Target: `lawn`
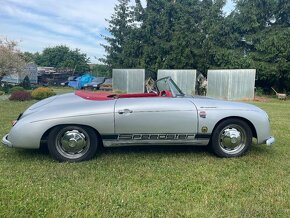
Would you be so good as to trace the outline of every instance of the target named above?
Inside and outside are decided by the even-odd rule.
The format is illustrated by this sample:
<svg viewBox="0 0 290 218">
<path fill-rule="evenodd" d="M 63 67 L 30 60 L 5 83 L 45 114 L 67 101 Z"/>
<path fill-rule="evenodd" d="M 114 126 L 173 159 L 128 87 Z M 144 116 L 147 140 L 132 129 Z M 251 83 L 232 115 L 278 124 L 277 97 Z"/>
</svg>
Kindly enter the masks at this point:
<svg viewBox="0 0 290 218">
<path fill-rule="evenodd" d="M 54 86 L 56 87 L 52 87 L 53 91 L 57 94 L 66 94 L 64 93 L 74 92 L 75 90 L 74 88 L 66 86 L 65 87 L 59 86 Z"/>
<path fill-rule="evenodd" d="M 254 145 L 248 154 L 240 158 L 230 159 L 217 158 L 202 147 L 166 147 L 124 148 L 106 149 L 91 161 L 75 164 L 59 163 L 51 159 L 49 155 L 38 151 L 10 149 L 3 146 L 0 147 L 0 217 L 148 217 L 290 217 L 290 101 L 269 100 L 268 102 L 253 102 L 267 111 L 270 117 L 273 134 L 278 142 L 270 148 L 264 145 Z M 0 102 L 0 137 L 8 132 L 11 127 L 11 120 L 34 102 L 12 102 L 5 100 Z"/>
</svg>

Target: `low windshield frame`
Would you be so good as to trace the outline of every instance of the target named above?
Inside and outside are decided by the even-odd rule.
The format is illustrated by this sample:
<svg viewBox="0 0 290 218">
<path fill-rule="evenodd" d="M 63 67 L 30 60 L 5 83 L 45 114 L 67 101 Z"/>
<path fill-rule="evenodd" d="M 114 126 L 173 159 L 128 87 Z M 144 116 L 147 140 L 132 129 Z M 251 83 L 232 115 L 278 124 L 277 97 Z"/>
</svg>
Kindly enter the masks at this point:
<svg viewBox="0 0 290 218">
<path fill-rule="evenodd" d="M 158 84 L 159 82 L 164 80 L 165 82 L 168 86 L 168 91 L 169 89 L 173 96 L 173 97 L 182 96 L 184 96 L 184 94 L 181 90 L 171 78 L 172 77 L 166 77 L 162 78 L 158 80 L 156 80 L 155 85 L 158 92 L 159 93 L 165 89 L 161 90 L 158 86 Z"/>
</svg>

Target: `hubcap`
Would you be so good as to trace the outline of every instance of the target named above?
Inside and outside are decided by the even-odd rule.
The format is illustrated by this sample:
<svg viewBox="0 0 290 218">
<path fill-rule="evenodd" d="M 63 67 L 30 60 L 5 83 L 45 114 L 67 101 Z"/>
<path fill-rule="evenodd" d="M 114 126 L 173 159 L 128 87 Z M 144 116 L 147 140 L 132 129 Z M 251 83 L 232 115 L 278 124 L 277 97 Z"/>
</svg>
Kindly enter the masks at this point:
<svg viewBox="0 0 290 218">
<path fill-rule="evenodd" d="M 219 144 L 221 148 L 225 153 L 230 154 L 234 154 L 238 153 L 242 150 L 244 149 L 247 138 L 246 139 L 246 134 L 244 129 L 238 125 L 230 125 L 228 126 L 227 126 L 220 132 L 219 137 Z"/>
<path fill-rule="evenodd" d="M 74 159 L 79 158 L 85 154 L 88 150 L 90 145 L 89 137 L 85 131 L 83 132 L 80 130 L 66 130 L 68 131 L 63 131 L 58 134 L 56 143 L 56 147 L 60 154 L 67 158 Z"/>
</svg>

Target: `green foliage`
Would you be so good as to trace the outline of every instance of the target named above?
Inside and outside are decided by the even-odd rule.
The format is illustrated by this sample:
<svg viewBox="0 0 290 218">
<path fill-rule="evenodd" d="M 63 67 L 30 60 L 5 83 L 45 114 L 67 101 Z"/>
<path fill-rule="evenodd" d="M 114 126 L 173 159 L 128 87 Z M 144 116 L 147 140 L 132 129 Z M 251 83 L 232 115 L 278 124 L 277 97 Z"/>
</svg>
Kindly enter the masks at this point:
<svg viewBox="0 0 290 218">
<path fill-rule="evenodd" d="M 162 0 L 158 1 L 152 0 L 146 1 L 146 7 L 142 7 L 140 0 L 136 0 L 134 6 L 130 7 L 128 0 L 119 0 L 114 12 L 109 21 L 109 28 L 110 36 L 103 36 L 108 44 L 104 46 L 107 55 L 101 60 L 111 68 L 144 68 L 155 73 L 159 69 L 196 69 L 205 74 L 209 68 L 257 68 L 257 85 L 267 88 L 274 86 L 281 91 L 290 91 L 289 67 L 290 53 L 289 41 L 290 21 L 290 1 L 282 0 L 236 0 L 236 9 L 226 17 L 223 12 L 224 0 Z"/>
<path fill-rule="evenodd" d="M 6 93 L 4 91 L 0 91 L 0 96 L 4 95 Z"/>
<path fill-rule="evenodd" d="M 13 86 L 9 84 L 5 83 L 3 84 L 1 84 L 0 89 L 0 90 L 5 92 L 6 94 L 9 93 L 10 90 Z"/>
<path fill-rule="evenodd" d="M 23 82 L 20 84 L 24 89 L 29 90 L 31 89 L 31 85 L 30 80 L 28 76 L 25 76 Z"/>
<path fill-rule="evenodd" d="M 246 0 L 242 1 L 237 1 L 237 8 L 234 12 L 237 25 L 237 30 L 243 38 L 244 42 L 239 47 L 245 51 L 250 62 L 249 67 L 257 69 L 257 80 L 256 85 L 263 87 L 264 91 L 268 92 L 271 86 L 275 86 L 278 91 L 282 92 L 290 90 L 290 46 L 289 48 L 290 40 L 290 23 L 287 24 L 287 20 L 283 13 L 289 7 L 289 3 L 282 1 L 265 0 L 261 1 L 255 0 Z"/>
<path fill-rule="evenodd" d="M 81 53 L 79 49 L 72 50 L 68 47 L 63 45 L 59 45 L 61 46 L 49 47 L 44 49 L 42 53 L 37 53 L 31 54 L 33 53 L 26 52 L 22 54 L 25 60 L 33 62 L 39 66 L 45 66 L 54 67 L 58 69 L 71 69 L 78 73 L 82 73 L 89 70 L 89 64 L 88 66 L 89 58 L 88 59 L 85 53 Z"/>
<path fill-rule="evenodd" d="M 110 68 L 106 65 L 102 64 L 95 64 L 95 66 L 94 64 L 92 68 L 91 66 L 91 71 L 93 76 L 100 77 L 104 77 L 111 78 L 112 76 L 112 72 Z"/>
<path fill-rule="evenodd" d="M 27 91 L 23 91 L 19 90 L 20 91 L 16 91 L 12 92 L 11 97 L 10 95 L 9 100 L 14 101 L 27 101 L 32 99 L 31 94 L 31 93 Z"/>
<path fill-rule="evenodd" d="M 263 96 L 265 94 L 263 89 L 261 87 L 257 87 L 255 91 L 255 96 Z"/>
<path fill-rule="evenodd" d="M 29 52 L 25 52 L 21 54 L 23 59 L 28 63 L 31 62 L 35 63 L 36 59 L 38 59 L 40 55 L 38 52 L 34 53 Z"/>
<path fill-rule="evenodd" d="M 55 95 L 57 94 L 53 91 L 53 89 L 46 87 L 40 87 L 38 88 L 33 90 L 31 94 L 33 98 L 37 100 L 41 100 Z"/>
<path fill-rule="evenodd" d="M 125 68 L 125 67 L 129 68 L 134 66 L 132 63 L 132 54 L 128 53 L 128 51 L 131 52 L 136 49 L 133 45 L 134 45 L 134 29 L 131 11 L 130 12 L 129 4 L 130 0 L 118 0 L 119 3 L 115 7 L 115 13 L 112 15 L 110 20 L 108 20 L 109 24 L 108 30 L 112 36 L 104 36 L 104 38 L 110 45 L 102 45 L 107 53 L 105 59 L 100 59 L 105 63 L 111 68 Z"/>
<path fill-rule="evenodd" d="M 15 86 L 9 89 L 9 93 L 11 93 L 11 94 L 17 91 L 24 91 L 25 89 L 23 87 L 19 86 Z"/>
</svg>

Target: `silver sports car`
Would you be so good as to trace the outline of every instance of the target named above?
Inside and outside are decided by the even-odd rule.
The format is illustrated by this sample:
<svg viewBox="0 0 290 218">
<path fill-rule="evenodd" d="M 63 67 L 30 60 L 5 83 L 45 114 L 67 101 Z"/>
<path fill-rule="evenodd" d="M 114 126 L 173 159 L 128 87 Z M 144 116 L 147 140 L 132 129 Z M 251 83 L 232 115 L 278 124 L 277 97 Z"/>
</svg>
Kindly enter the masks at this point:
<svg viewBox="0 0 290 218">
<path fill-rule="evenodd" d="M 156 89 L 150 93 L 132 94 L 117 94 L 105 92 L 91 92 L 80 90 L 72 93 L 51 97 L 38 102 L 27 109 L 24 113 L 20 114 L 9 134 L 3 137 L 2 142 L 9 147 L 34 149 L 39 148 L 41 144 L 46 144 L 52 157 L 60 161 L 76 162 L 90 159 L 94 157 L 99 147 L 151 145 L 208 145 L 217 156 L 224 157 L 237 157 L 242 155 L 248 150 L 252 143 L 252 139 L 256 138 L 257 143 L 271 145 L 276 141 L 270 134 L 269 118 L 266 112 L 259 108 L 250 104 L 226 101 L 202 97 L 185 96 L 169 76 L 156 81 Z"/>
</svg>

